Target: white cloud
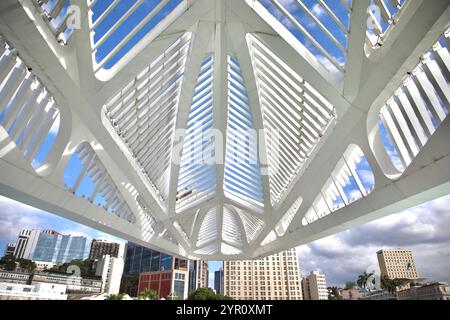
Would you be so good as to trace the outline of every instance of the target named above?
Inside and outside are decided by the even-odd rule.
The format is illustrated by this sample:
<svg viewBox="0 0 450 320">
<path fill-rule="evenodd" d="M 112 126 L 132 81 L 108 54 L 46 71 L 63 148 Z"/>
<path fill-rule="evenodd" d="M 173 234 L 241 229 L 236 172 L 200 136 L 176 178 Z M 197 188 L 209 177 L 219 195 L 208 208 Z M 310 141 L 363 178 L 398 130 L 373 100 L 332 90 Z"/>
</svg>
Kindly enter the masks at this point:
<svg viewBox="0 0 450 320">
<path fill-rule="evenodd" d="M 117 242 L 126 242 L 113 236 L 74 222 L 61 218 L 57 216 L 40 210 L 5 197 L 0 197 L 0 240 L 4 242 L 15 242 L 21 229 L 27 228 L 34 229 L 53 229 L 63 234 L 69 234 L 73 236 L 82 236 L 90 238 L 102 239 Z M 2 249 L 0 246 L 0 255 Z"/>
<path fill-rule="evenodd" d="M 450 212 L 447 208 L 450 204 L 450 195 L 398 214 L 394 214 L 373 222 L 311 243 L 297 248 L 302 276 L 319 267 L 326 275 L 328 285 L 344 285 L 346 281 L 356 281 L 357 276 L 361 273 L 368 270 L 370 266 L 377 266 L 376 252 L 381 249 L 402 247 L 411 249 L 415 258 L 419 275 L 429 280 L 442 281 L 450 281 L 450 234 L 447 227 L 450 223 Z"/>
<path fill-rule="evenodd" d="M 39 228 L 42 224 L 47 214 L 41 215 L 41 211 L 32 207 L 23 204 L 0 196 L 0 234 L 2 238 L 8 239 L 8 241 L 15 241 L 21 229 L 25 227 L 33 229 L 34 228 Z"/>
<path fill-rule="evenodd" d="M 317 4 L 316 4 L 312 7 L 311 12 L 318 18 L 319 18 L 325 14 L 325 10 L 324 9 L 321 5 Z"/>
</svg>

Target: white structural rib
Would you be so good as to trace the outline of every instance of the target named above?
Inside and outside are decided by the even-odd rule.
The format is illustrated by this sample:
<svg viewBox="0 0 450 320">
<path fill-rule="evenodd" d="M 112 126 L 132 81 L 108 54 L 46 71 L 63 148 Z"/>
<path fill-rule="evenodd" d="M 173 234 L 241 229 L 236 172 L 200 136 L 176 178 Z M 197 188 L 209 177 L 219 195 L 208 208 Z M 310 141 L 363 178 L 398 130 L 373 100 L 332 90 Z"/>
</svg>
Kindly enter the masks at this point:
<svg viewBox="0 0 450 320">
<path fill-rule="evenodd" d="M 450 57 L 448 49 L 449 30 L 448 29 L 429 51 L 423 55 L 422 60 L 402 82 L 395 92 L 386 100 L 379 113 L 380 122 L 385 128 L 392 143 L 397 156 L 391 160 L 402 163 L 396 166 L 403 172 L 410 164 L 424 146 L 428 140 L 449 114 L 450 110 L 450 89 L 448 84 L 450 80 Z M 389 147 L 385 145 L 386 150 Z"/>
<path fill-rule="evenodd" d="M 273 205 L 279 202 L 293 180 L 298 174 L 304 161 L 310 156 L 318 142 L 323 135 L 335 116 L 334 107 L 318 92 L 308 83 L 290 68 L 264 44 L 253 35 L 248 35 L 248 44 L 251 54 L 264 122 L 268 158 L 269 162 L 269 171 L 271 191 L 271 200 Z"/>
<path fill-rule="evenodd" d="M 46 154 L 39 154 L 46 139 L 49 135 L 52 129 L 55 129 L 52 134 L 56 135 L 58 131 L 60 112 L 54 98 L 17 55 L 16 51 L 3 40 L 0 35 L 0 114 L 1 115 L 0 123 L 9 134 L 10 137 L 22 151 L 27 162 L 36 169 L 45 163 Z M 46 146 L 51 150 L 52 145 L 47 142 Z M 41 159 L 36 159 L 39 155 Z"/>
<path fill-rule="evenodd" d="M 181 212 L 187 210 L 212 198 L 216 193 L 217 184 L 216 171 L 216 167 L 214 163 L 214 149 L 215 141 L 213 133 L 213 90 L 214 60 L 214 56 L 208 56 L 202 63 L 195 90 L 188 119 L 183 146 L 179 172 L 177 183 L 176 202 L 176 211 Z"/>
<path fill-rule="evenodd" d="M 128 84 L 105 105 L 105 113 L 119 136 L 151 183 L 164 200 L 168 199 L 170 165 L 174 135 L 176 114 L 183 82 L 187 58 L 189 54 L 191 33 L 186 33 L 175 42 L 161 55 Z"/>
<path fill-rule="evenodd" d="M 383 45 L 383 43 L 387 38 L 389 34 L 390 34 L 400 18 L 400 16 L 411 0 L 375 0 L 368 13 L 369 18 L 367 26 L 367 39 L 370 44 L 375 47 Z"/>
<path fill-rule="evenodd" d="M 100 195 L 103 199 L 101 204 L 105 210 L 131 223 L 136 223 L 136 218 L 126 202 L 104 166 L 89 143 L 83 141 L 77 148 L 74 155 L 80 160 L 82 167 L 77 176 L 73 184 L 74 185 L 67 186 L 75 195 L 79 190 L 84 193 L 84 189 L 80 189 L 82 181 L 86 179 L 90 180 L 94 186 L 92 193 L 86 195 L 91 203 Z"/>
<path fill-rule="evenodd" d="M 44 0 L 31 0 L 35 6 L 40 12 L 42 17 L 45 21 L 58 42 L 64 45 L 68 44 L 69 41 L 74 31 L 74 29 L 71 24 L 73 19 L 77 19 L 81 18 L 74 13 L 70 8 L 70 1 L 68 0 L 42 1 Z"/>
<path fill-rule="evenodd" d="M 306 213 L 302 221 L 302 225 L 305 226 L 334 212 L 370 194 L 374 188 L 374 179 L 371 167 L 366 164 L 367 167 L 361 167 L 362 162 L 366 163 L 365 157 L 361 149 L 355 145 L 350 145 L 336 165 L 329 178 L 315 199 L 312 206 Z"/>
<path fill-rule="evenodd" d="M 102 5 L 102 3 L 96 1 L 89 4 L 89 25 L 91 32 L 91 43 L 94 72 L 96 72 L 103 68 L 108 69 L 112 67 L 124 56 L 121 52 L 127 49 L 135 47 L 137 43 L 147 43 L 155 38 L 162 30 L 161 26 L 166 26 L 172 22 L 184 12 L 193 1 L 181 0 L 160 0 L 149 3 L 143 0 L 138 0 L 134 2 L 118 4 L 121 1 L 113 1 L 107 6 Z M 146 15 L 142 16 L 142 12 L 147 12 L 149 7 L 153 7 Z M 100 52 L 101 58 L 97 58 Z M 94 12 L 97 17 L 94 19 Z M 96 36 L 96 34 L 101 34 L 101 36 Z"/>
<path fill-rule="evenodd" d="M 225 156 L 224 191 L 225 196 L 232 199 L 257 212 L 261 212 L 264 206 L 264 196 L 262 186 L 260 168 L 258 157 L 257 134 L 253 122 L 253 116 L 251 112 L 244 78 L 243 78 L 238 60 L 228 55 L 228 101 L 226 151 Z"/>
<path fill-rule="evenodd" d="M 246 0 L 249 5 L 272 27 L 280 33 L 292 46 L 300 51 L 307 50 L 313 55 L 328 69 L 333 72 L 344 72 L 344 66 L 347 59 L 347 39 L 349 35 L 348 22 L 346 21 L 353 13 L 349 5 L 344 0 L 339 3 L 334 3 L 331 7 L 323 0 L 312 1 L 296 0 L 288 3 L 288 2 L 277 0 Z"/>
</svg>

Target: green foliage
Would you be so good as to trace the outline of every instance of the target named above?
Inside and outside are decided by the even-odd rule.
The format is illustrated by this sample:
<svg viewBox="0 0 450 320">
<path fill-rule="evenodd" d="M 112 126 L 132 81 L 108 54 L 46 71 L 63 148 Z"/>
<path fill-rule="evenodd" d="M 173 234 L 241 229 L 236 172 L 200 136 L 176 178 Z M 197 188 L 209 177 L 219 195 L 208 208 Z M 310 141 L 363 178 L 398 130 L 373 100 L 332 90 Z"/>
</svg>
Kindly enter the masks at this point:
<svg viewBox="0 0 450 320">
<path fill-rule="evenodd" d="M 367 286 L 367 283 L 369 279 L 373 276 L 373 273 L 369 273 L 365 272 L 363 274 L 359 275 L 357 280 L 357 284 L 360 288 L 364 288 L 364 290 Z M 375 280 L 371 281 L 374 282 L 374 281 Z"/>
<path fill-rule="evenodd" d="M 174 293 L 169 294 L 166 298 L 166 300 L 181 300 L 181 297 Z"/>
<path fill-rule="evenodd" d="M 16 268 L 16 260 L 14 256 L 12 255 L 6 255 L 0 259 L 0 267 L 8 271 L 14 271 Z"/>
<path fill-rule="evenodd" d="M 120 290 L 121 292 L 125 292 L 130 295 L 134 297 L 138 295 L 137 293 L 139 280 L 139 276 L 135 275 L 131 275 L 123 274 L 121 280 Z"/>
<path fill-rule="evenodd" d="M 200 288 L 195 291 L 189 293 L 188 296 L 188 300 L 233 300 L 231 297 L 218 294 L 215 293 L 213 289 L 209 288 Z"/>
<path fill-rule="evenodd" d="M 18 259 L 17 262 L 19 263 L 19 267 L 24 270 L 32 272 L 33 271 L 36 269 L 36 265 L 33 261 L 26 259 Z"/>
<path fill-rule="evenodd" d="M 160 297 L 159 296 L 158 292 L 152 289 L 145 289 L 139 294 L 138 299 L 141 300 L 156 300 Z"/>
<path fill-rule="evenodd" d="M 36 265 L 33 261 L 26 259 L 17 259 L 12 255 L 6 255 L 0 259 L 0 267 L 8 271 L 14 271 L 18 268 L 17 267 L 24 271 L 32 272 L 36 269 Z"/>
<path fill-rule="evenodd" d="M 339 292 L 338 288 L 336 287 L 332 287 L 328 289 L 332 290 L 331 291 L 328 296 L 328 299 L 331 300 L 341 300 L 343 299 Z"/>
<path fill-rule="evenodd" d="M 397 279 L 391 279 L 386 275 L 382 275 L 380 281 L 381 279 L 381 288 L 385 290 L 392 294 L 395 293 L 397 288 L 400 287 L 405 286 L 408 282 L 409 281 L 405 279 L 401 279 L 395 278 Z"/>
<path fill-rule="evenodd" d="M 61 265 L 53 267 L 51 270 L 56 271 L 62 272 L 66 273 L 69 266 L 75 265 L 79 267 L 80 268 L 81 276 L 95 276 L 95 271 L 93 267 L 93 265 L 94 261 L 88 259 L 84 260 L 77 259 L 67 263 L 65 263 Z"/>
<path fill-rule="evenodd" d="M 123 300 L 123 299 L 125 295 L 124 293 L 120 293 L 118 294 L 114 294 L 108 295 L 106 299 L 104 300 Z"/>
</svg>

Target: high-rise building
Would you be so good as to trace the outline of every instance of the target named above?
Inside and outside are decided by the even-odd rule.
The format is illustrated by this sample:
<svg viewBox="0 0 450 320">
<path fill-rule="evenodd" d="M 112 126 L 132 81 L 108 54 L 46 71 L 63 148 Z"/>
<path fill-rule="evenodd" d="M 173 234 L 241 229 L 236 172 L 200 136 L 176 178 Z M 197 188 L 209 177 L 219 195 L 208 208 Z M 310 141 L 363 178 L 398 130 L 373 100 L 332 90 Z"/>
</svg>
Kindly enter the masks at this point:
<svg viewBox="0 0 450 320">
<path fill-rule="evenodd" d="M 27 259 L 31 259 L 32 257 L 31 255 L 33 251 L 38 237 L 40 233 L 40 230 L 22 229 L 19 234 L 16 244 L 14 253 L 14 257 L 18 259 L 22 258 Z"/>
<path fill-rule="evenodd" d="M 112 256 L 108 254 L 103 256 L 102 258 L 98 259 L 96 267 L 96 276 L 101 276 L 103 285 L 102 286 L 102 292 L 110 294 L 118 294 L 120 291 L 121 280 L 123 272 L 124 266 L 124 245 L 120 245 L 117 253 L 117 257 Z"/>
<path fill-rule="evenodd" d="M 220 268 L 220 269 L 214 272 L 214 288 L 217 294 L 223 294 L 223 284 L 224 276 L 223 268 Z"/>
<path fill-rule="evenodd" d="M 90 254 L 89 255 L 89 259 L 92 260 L 101 259 L 103 256 L 108 255 L 116 258 L 119 256 L 119 252 L 121 245 L 121 244 L 104 240 L 102 240 L 94 239 L 91 244 Z"/>
<path fill-rule="evenodd" d="M 122 290 L 130 295 L 135 297 L 146 288 L 156 290 L 161 297 L 166 297 L 170 294 L 173 293 L 183 298 L 187 297 L 189 272 L 188 274 L 188 260 L 181 259 L 129 242 L 127 245 L 124 271 L 122 279 Z"/>
<path fill-rule="evenodd" d="M 291 249 L 271 256 L 255 260 L 235 261 L 224 261 L 223 268 L 223 294 L 239 300 L 247 299 L 264 300 L 302 300 L 301 281 L 297 257 L 295 249 Z"/>
<path fill-rule="evenodd" d="M 32 260 L 33 256 L 40 234 L 48 234 L 53 235 L 60 234 L 56 231 L 52 230 L 46 230 L 22 229 L 18 237 L 15 248 L 14 253 L 15 258 L 20 259 L 20 258 Z"/>
<path fill-rule="evenodd" d="M 189 272 L 188 293 L 196 290 L 199 288 L 208 287 L 208 280 L 209 276 L 208 271 L 208 262 L 201 260 L 189 260 Z"/>
<path fill-rule="evenodd" d="M 4 254 L 5 256 L 8 255 L 13 255 L 15 250 L 16 244 L 17 243 L 8 243 L 6 246 Z"/>
<path fill-rule="evenodd" d="M 419 277 L 411 250 L 405 249 L 384 249 L 377 252 L 377 256 L 381 275 L 387 275 L 391 279 L 407 279 L 412 280 L 419 279 Z"/>
<path fill-rule="evenodd" d="M 304 300 L 328 300 L 328 291 L 326 283 L 326 278 L 324 274 L 319 272 L 321 271 L 317 270 L 310 273 L 310 274 L 302 279 L 302 291 Z"/>
<path fill-rule="evenodd" d="M 90 241 L 87 237 L 45 233 L 40 233 L 36 243 L 32 257 L 32 261 L 49 262 L 57 264 L 62 264 L 77 259 L 84 260 L 88 258 L 90 249 Z"/>
<path fill-rule="evenodd" d="M 187 261 L 175 258 L 172 261 L 172 265 L 170 268 L 163 271 L 154 271 L 141 273 L 139 277 L 138 294 L 147 289 L 155 290 L 159 295 L 160 298 L 165 298 L 171 295 L 176 295 L 182 299 L 186 299 L 188 294 L 188 281 L 189 275 Z"/>
</svg>

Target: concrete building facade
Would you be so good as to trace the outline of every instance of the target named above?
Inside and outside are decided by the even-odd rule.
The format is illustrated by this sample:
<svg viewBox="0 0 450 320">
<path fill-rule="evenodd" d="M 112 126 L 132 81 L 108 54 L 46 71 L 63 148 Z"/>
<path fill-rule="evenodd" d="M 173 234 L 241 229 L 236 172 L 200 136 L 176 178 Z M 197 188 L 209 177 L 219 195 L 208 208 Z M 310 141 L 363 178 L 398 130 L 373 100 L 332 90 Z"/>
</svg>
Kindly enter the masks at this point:
<svg viewBox="0 0 450 320">
<path fill-rule="evenodd" d="M 363 295 L 360 289 L 354 288 L 350 289 L 344 289 L 340 290 L 340 295 L 341 295 L 343 300 L 356 300 L 360 299 Z"/>
<path fill-rule="evenodd" d="M 387 275 L 391 279 L 405 279 L 414 280 L 419 279 L 419 275 L 417 271 L 414 259 L 411 250 L 405 249 L 384 249 L 377 252 L 377 257 L 380 269 L 381 275 Z"/>
<path fill-rule="evenodd" d="M 209 274 L 208 271 L 208 262 L 201 260 L 189 260 L 189 277 L 188 292 L 194 291 L 200 288 L 208 287 Z"/>
<path fill-rule="evenodd" d="M 67 300 L 67 296 L 66 292 L 67 286 L 60 284 L 54 284 L 40 283 L 33 285 L 13 283 L 6 283 L 0 282 L 0 300 Z"/>
<path fill-rule="evenodd" d="M 92 260 L 101 259 L 103 256 L 108 255 L 115 258 L 119 257 L 120 252 L 121 244 L 104 240 L 102 240 L 94 239 L 91 244 L 89 259 Z"/>
<path fill-rule="evenodd" d="M 310 273 L 310 274 L 302 279 L 302 291 L 304 300 L 328 300 L 328 291 L 326 283 L 326 278 L 324 274 L 319 272 L 321 271 L 317 270 Z"/>
<path fill-rule="evenodd" d="M 5 248 L 4 256 L 9 255 L 14 255 L 15 247 L 16 247 L 16 243 L 8 243 Z"/>
<path fill-rule="evenodd" d="M 440 282 L 428 284 L 421 286 L 416 286 L 397 292 L 398 299 L 401 300 L 450 300 L 450 285 L 446 283 Z"/>
<path fill-rule="evenodd" d="M 20 259 L 22 258 L 31 260 L 39 235 L 41 232 L 40 230 L 26 229 L 22 229 L 19 234 L 16 244 L 15 248 L 14 253 L 15 258 Z"/>
<path fill-rule="evenodd" d="M 231 261 L 224 261 L 223 268 L 223 294 L 231 297 L 235 299 L 244 300 L 252 299 L 257 300 L 302 300 L 301 283 L 301 279 L 299 271 L 299 265 L 295 248 L 274 255 L 255 260 Z"/>
<path fill-rule="evenodd" d="M 104 255 L 99 259 L 97 259 L 96 268 L 96 276 L 100 276 L 102 279 L 102 292 L 109 294 L 118 294 L 120 291 L 121 280 L 124 268 L 124 245 L 119 245 L 117 249 L 116 256 L 109 255 L 109 254 Z"/>
<path fill-rule="evenodd" d="M 187 260 L 173 258 L 170 268 L 164 270 L 156 271 L 144 272 L 139 275 L 138 294 L 139 294 L 146 289 L 158 291 L 159 298 L 166 298 L 170 295 L 175 295 L 181 299 L 186 299 L 188 295 L 188 285 L 189 273 Z"/>
</svg>

